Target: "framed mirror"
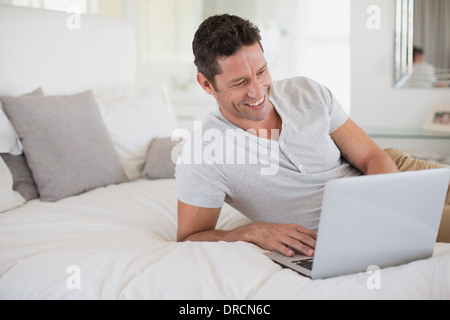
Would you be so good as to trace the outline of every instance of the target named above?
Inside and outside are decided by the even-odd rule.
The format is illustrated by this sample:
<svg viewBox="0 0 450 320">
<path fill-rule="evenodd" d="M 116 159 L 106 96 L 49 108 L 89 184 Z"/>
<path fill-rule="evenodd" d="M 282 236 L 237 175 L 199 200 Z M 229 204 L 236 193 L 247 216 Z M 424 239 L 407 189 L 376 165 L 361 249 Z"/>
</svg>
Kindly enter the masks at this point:
<svg viewBox="0 0 450 320">
<path fill-rule="evenodd" d="M 394 85 L 395 88 L 407 87 L 436 88 L 450 88 L 450 0 L 396 0 L 395 54 Z"/>
<path fill-rule="evenodd" d="M 413 26 L 414 18 L 414 0 L 396 0 L 396 12 L 395 35 L 395 52 L 394 75 L 394 88 L 397 89 L 405 85 L 411 76 L 413 71 L 413 36 L 414 24 Z"/>
</svg>

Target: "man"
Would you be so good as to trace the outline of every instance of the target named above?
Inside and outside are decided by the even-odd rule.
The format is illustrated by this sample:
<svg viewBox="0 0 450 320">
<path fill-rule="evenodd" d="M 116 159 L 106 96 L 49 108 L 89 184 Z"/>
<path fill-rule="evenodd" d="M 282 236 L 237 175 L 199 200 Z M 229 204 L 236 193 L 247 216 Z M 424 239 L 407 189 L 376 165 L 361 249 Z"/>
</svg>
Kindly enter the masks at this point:
<svg viewBox="0 0 450 320">
<path fill-rule="evenodd" d="M 433 87 L 444 88 L 448 87 L 448 84 L 439 82 L 437 77 L 435 67 L 431 64 L 426 61 L 423 49 L 414 46 L 413 51 L 413 72 L 408 82 L 408 86 Z"/>
<path fill-rule="evenodd" d="M 198 71 L 197 80 L 204 90 L 215 98 L 219 106 L 219 111 L 210 115 L 204 123 L 198 141 L 195 137 L 187 141 L 176 170 L 176 176 L 179 189 L 178 218 L 178 241 L 247 241 L 269 251 L 277 251 L 287 256 L 294 256 L 294 250 L 313 257 L 316 240 L 324 187 L 330 179 L 354 176 L 398 172 L 397 166 L 347 115 L 328 89 L 307 78 L 296 78 L 273 83 L 265 59 L 258 28 L 248 21 L 235 16 L 222 15 L 208 18 L 199 28 L 192 43 Z M 216 230 L 216 224 L 225 201 L 255 222 L 230 231 Z M 266 174 L 261 170 L 276 157 L 277 169 Z M 245 153 L 244 161 L 236 163 L 235 150 Z M 271 146 L 270 152 L 259 152 L 264 145 Z M 217 148 L 209 153 L 212 141 Z M 255 153 L 258 161 L 251 161 Z M 212 159 L 205 159 L 205 154 L 209 154 Z M 235 133 L 229 139 L 229 132 Z M 226 158 L 231 151 L 232 157 Z"/>
</svg>

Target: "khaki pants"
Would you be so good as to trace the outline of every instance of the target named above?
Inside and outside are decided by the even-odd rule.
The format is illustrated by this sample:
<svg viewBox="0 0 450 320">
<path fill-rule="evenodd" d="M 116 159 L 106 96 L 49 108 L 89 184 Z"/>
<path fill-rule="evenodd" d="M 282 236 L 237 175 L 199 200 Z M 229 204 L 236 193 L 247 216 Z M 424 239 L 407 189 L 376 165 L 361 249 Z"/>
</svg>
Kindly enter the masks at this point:
<svg viewBox="0 0 450 320">
<path fill-rule="evenodd" d="M 442 168 L 443 166 L 429 162 L 413 158 L 410 154 L 399 150 L 393 149 L 387 149 L 383 151 L 385 151 L 392 159 L 394 161 L 401 172 L 406 171 L 410 171 L 431 169 Z M 449 189 L 446 200 L 444 208 L 443 215 L 438 235 L 437 242 L 441 242 L 450 243 L 450 189 Z"/>
</svg>

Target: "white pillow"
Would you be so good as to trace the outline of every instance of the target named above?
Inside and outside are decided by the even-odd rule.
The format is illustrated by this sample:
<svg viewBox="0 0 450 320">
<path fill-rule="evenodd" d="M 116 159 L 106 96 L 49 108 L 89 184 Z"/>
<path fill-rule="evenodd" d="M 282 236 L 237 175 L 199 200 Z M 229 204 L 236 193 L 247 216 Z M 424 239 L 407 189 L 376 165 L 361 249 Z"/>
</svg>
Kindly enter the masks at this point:
<svg viewBox="0 0 450 320">
<path fill-rule="evenodd" d="M 25 203 L 25 199 L 18 193 L 13 190 L 13 178 L 11 173 L 9 169 L 0 156 L 0 213 L 2 213 L 20 206 Z"/>
<path fill-rule="evenodd" d="M 4 112 L 2 107 L 1 96 L 0 99 L 0 153 L 5 153 L 17 156 L 23 154 L 23 147 L 19 138 L 12 124 Z M 21 96 L 43 96 L 44 93 L 41 87 L 31 92 Z"/>
<path fill-rule="evenodd" d="M 16 156 L 22 154 L 23 150 L 22 145 L 11 123 L 3 111 L 0 101 L 0 153 L 8 153 Z"/>
<path fill-rule="evenodd" d="M 172 133 L 176 128 L 176 123 L 174 114 L 170 102 L 167 91 L 165 87 L 151 87 L 135 97 L 126 97 L 111 99 L 98 99 L 97 101 L 105 123 L 128 178 L 132 181 L 140 178 L 144 167 L 149 146 L 153 139 L 158 138 L 170 137 Z"/>
</svg>

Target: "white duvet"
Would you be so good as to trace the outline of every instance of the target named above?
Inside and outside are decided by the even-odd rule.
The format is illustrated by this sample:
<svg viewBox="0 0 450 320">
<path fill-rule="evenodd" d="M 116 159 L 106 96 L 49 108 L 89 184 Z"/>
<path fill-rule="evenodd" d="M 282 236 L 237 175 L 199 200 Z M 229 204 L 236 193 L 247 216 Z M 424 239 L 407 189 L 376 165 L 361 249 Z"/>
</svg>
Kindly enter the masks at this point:
<svg viewBox="0 0 450 320">
<path fill-rule="evenodd" d="M 34 200 L 20 208 L 0 215 L 0 299 L 211 299 L 215 300 L 260 299 L 450 299 L 450 245 L 437 244 L 434 258 L 384 270 L 376 274 L 363 273 L 320 281 L 313 281 L 288 270 L 284 270 L 264 256 L 262 249 L 247 243 L 176 243 L 177 216 L 176 212 L 177 196 L 175 180 L 148 181 L 141 180 L 131 183 L 102 188 L 51 204 Z M 250 222 L 230 208 L 225 206 L 218 224 L 218 228 L 231 229 Z"/>
</svg>

